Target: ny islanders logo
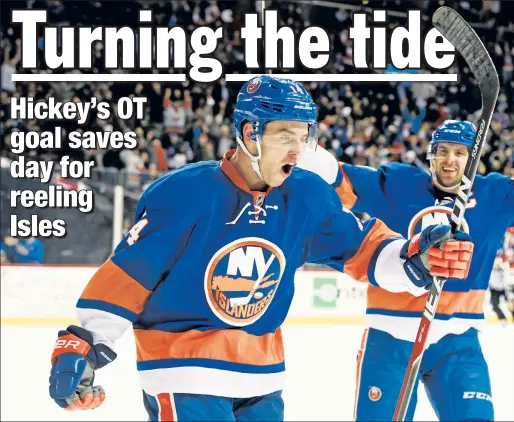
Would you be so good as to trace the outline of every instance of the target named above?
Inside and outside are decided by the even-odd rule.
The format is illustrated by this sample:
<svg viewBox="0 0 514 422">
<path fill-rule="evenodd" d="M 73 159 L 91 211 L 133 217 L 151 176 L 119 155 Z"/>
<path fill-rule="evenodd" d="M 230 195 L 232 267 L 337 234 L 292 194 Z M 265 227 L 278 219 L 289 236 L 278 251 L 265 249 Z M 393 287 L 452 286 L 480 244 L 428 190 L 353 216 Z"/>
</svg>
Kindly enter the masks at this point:
<svg viewBox="0 0 514 422">
<path fill-rule="evenodd" d="M 262 82 L 263 81 L 259 78 L 255 78 L 247 87 L 247 92 L 249 93 L 253 93 L 257 91 L 260 86 Z"/>
<path fill-rule="evenodd" d="M 368 392 L 368 396 L 370 400 L 375 402 L 379 400 L 381 400 L 380 399 L 382 395 L 381 389 L 375 386 L 374 386 L 370 388 Z"/>
<path fill-rule="evenodd" d="M 410 221 L 407 234 L 409 239 L 413 237 L 415 234 L 419 233 L 428 226 L 437 224 L 450 225 L 450 217 L 452 213 L 452 209 L 444 206 L 437 205 L 435 206 L 427 207 L 416 214 Z M 464 217 L 460 229 L 469 234 L 469 227 Z"/>
<path fill-rule="evenodd" d="M 254 323 L 263 315 L 269 306 L 277 290 L 285 268 L 286 261 L 283 253 L 279 247 L 264 239 L 252 237 L 237 240 L 223 247 L 214 254 L 207 267 L 204 278 L 204 287 L 207 301 L 212 311 L 219 319 L 228 324 L 241 327 Z"/>
</svg>

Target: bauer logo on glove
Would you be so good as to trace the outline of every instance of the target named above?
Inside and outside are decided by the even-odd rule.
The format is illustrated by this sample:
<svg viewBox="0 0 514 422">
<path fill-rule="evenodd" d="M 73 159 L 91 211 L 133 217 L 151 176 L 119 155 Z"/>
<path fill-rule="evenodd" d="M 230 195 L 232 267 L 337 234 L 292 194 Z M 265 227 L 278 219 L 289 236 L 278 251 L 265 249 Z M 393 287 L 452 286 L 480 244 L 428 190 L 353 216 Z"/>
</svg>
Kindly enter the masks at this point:
<svg viewBox="0 0 514 422">
<path fill-rule="evenodd" d="M 116 358 L 116 354 L 106 346 L 102 344 L 94 345 L 91 333 L 81 327 L 71 326 L 66 330 L 60 331 L 51 359 L 52 366 L 49 387 L 50 395 L 59 406 L 67 410 L 80 410 L 93 409 L 101 405 L 105 399 L 105 393 L 102 387 L 94 385 L 94 371 L 104 366 Z"/>
</svg>

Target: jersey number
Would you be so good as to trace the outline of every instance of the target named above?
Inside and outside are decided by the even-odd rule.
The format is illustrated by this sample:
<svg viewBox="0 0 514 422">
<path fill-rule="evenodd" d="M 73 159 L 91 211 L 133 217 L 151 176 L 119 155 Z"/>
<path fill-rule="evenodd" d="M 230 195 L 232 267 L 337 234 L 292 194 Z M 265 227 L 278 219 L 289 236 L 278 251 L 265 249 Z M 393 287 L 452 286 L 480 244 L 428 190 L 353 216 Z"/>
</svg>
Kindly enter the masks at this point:
<svg viewBox="0 0 514 422">
<path fill-rule="evenodd" d="M 139 235 L 143 228 L 148 224 L 148 220 L 146 218 L 137 222 L 131 229 L 128 234 L 127 242 L 129 245 L 133 245 L 139 238 L 140 237 Z"/>
</svg>

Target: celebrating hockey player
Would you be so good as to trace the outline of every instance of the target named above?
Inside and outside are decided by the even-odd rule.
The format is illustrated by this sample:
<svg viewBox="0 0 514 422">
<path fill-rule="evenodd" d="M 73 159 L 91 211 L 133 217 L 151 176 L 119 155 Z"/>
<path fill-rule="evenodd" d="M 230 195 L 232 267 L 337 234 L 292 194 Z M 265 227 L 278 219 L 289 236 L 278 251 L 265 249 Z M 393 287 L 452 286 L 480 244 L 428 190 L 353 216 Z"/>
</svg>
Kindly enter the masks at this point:
<svg viewBox="0 0 514 422">
<path fill-rule="evenodd" d="M 114 344 L 131 325 L 137 342 L 137 365 L 143 390 L 144 404 L 151 420 L 283 421 L 284 354 L 281 329 L 293 296 L 295 270 L 306 262 L 325 263 L 377 288 L 388 291 L 397 303 L 404 294 L 414 298 L 424 295 L 434 276 L 466 278 L 474 247 L 464 232 L 449 240 L 450 226 L 434 224 L 427 227 L 409 241 L 387 228 L 381 221 L 374 219 L 363 224 L 350 212 L 343 210 L 337 193 L 321 177 L 296 167 L 304 149 L 316 144 L 316 105 L 300 83 L 263 76 L 252 79 L 243 86 L 238 96 L 234 117 L 238 148 L 227 153 L 221 162 L 203 162 L 185 166 L 157 180 L 144 193 L 137 206 L 135 225 L 92 278 L 76 304 L 81 325 L 60 330 L 51 361 L 50 396 L 62 407 L 68 409 L 91 409 L 101 404 L 106 397 L 102 388 L 94 384 L 95 371 L 116 359 Z"/>
<path fill-rule="evenodd" d="M 477 332 L 484 322 L 483 304 L 498 246 L 507 228 L 514 224 L 514 180 L 496 173 L 485 176 L 476 175 L 462 226 L 463 230 L 471 236 L 476 245 L 473 262 L 467 280 L 448 280 L 444 287 L 428 341 L 430 345 L 424 355 L 417 383 L 422 380 L 434 410 L 440 420 L 494 420 L 492 394 L 487 364 L 483 356 Z M 336 189 L 344 207 L 382 220 L 389 227 L 412 240 L 417 232 L 436 224 L 448 224 L 457 190 L 461 181 L 476 131 L 472 123 L 447 120 L 434 131 L 429 149 L 430 175 L 414 166 L 397 163 L 388 163 L 376 169 L 339 163 L 328 151 L 318 148 L 316 154 L 306 154 L 300 165 L 319 174 Z M 367 291 L 366 327 L 358 354 L 355 416 L 358 421 L 392 420 L 398 398 L 427 296 L 415 296 L 408 292 L 395 295 L 372 284 Z M 405 420 L 412 420 L 417 400 L 415 388 Z"/>
</svg>

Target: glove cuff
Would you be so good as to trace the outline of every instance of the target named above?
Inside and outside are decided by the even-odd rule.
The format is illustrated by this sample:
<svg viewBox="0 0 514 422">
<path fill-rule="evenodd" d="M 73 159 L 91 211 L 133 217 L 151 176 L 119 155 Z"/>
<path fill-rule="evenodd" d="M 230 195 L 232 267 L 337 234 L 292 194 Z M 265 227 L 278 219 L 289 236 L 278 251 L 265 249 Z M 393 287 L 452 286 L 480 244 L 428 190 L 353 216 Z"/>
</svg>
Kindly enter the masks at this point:
<svg viewBox="0 0 514 422">
<path fill-rule="evenodd" d="M 67 331 L 61 330 L 59 334 L 58 338 L 55 344 L 54 350 L 51 357 L 51 362 L 53 365 L 57 358 L 63 354 L 71 353 L 86 356 L 90 353 L 92 346 L 88 342 L 81 338 Z"/>
<path fill-rule="evenodd" d="M 400 252 L 400 256 L 402 259 L 406 259 L 411 258 L 411 257 L 420 253 L 420 247 L 421 235 L 422 234 L 418 233 L 405 243 L 402 248 Z"/>
<path fill-rule="evenodd" d="M 115 352 L 107 346 L 101 343 L 94 344 L 93 336 L 91 332 L 79 326 L 71 325 L 65 330 L 60 331 L 56 347 L 52 356 L 52 363 L 61 353 L 67 353 L 74 352 L 84 355 L 90 362 L 95 370 L 103 367 L 114 360 L 118 356 Z"/>
</svg>

